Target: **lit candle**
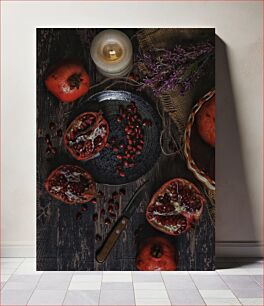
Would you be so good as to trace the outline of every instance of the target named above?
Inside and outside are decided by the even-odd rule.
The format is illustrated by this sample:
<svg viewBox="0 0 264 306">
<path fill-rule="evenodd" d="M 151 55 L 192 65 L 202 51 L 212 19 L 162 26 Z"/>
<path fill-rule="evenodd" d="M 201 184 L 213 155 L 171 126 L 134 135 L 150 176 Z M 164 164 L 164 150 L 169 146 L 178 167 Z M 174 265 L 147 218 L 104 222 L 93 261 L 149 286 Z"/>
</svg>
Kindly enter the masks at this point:
<svg viewBox="0 0 264 306">
<path fill-rule="evenodd" d="M 132 67 L 132 57 L 133 51 L 131 42 L 127 36 L 123 32 L 116 30 L 105 30 L 101 32 L 93 39 L 90 51 L 92 59 L 96 65 L 98 70 L 105 76 L 110 77 L 114 77 L 123 76 L 129 73 Z"/>
</svg>

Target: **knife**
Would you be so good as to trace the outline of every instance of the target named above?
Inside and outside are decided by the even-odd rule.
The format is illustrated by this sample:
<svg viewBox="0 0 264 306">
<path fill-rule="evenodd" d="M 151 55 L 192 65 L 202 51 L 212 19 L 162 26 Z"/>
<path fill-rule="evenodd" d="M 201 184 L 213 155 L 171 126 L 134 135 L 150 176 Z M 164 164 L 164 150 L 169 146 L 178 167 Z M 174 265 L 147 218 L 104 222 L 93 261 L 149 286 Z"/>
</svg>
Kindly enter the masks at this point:
<svg viewBox="0 0 264 306">
<path fill-rule="evenodd" d="M 97 262 L 102 263 L 104 262 L 110 253 L 112 249 L 126 227 L 128 223 L 130 218 L 133 214 L 141 201 L 143 195 L 145 191 L 147 184 L 148 181 L 145 181 L 136 191 L 126 206 L 123 210 L 121 215 L 108 235 L 100 249 L 98 250 L 96 254 L 96 258 Z"/>
</svg>

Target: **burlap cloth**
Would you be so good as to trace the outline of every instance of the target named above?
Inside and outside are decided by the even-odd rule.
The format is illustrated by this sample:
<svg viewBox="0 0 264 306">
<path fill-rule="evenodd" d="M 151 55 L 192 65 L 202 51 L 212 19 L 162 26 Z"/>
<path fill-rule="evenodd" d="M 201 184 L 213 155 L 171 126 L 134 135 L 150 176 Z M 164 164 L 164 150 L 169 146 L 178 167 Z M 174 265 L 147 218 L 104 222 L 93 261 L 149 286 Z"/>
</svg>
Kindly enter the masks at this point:
<svg viewBox="0 0 264 306">
<path fill-rule="evenodd" d="M 144 29 L 137 32 L 137 37 L 140 50 L 143 53 L 154 48 L 158 48 L 173 49 L 176 44 L 194 43 L 208 38 L 209 36 L 214 37 L 214 29 L 201 29 L 197 28 L 183 29 L 179 28 L 177 29 L 171 28 L 155 29 L 151 29 Z M 183 97 L 179 93 L 179 88 L 165 94 L 162 94 L 158 97 L 164 109 L 169 115 L 175 123 L 178 130 L 178 137 L 182 140 L 186 124 L 193 105 L 193 97 L 192 90 L 186 92 Z M 141 74 L 143 75 L 147 73 L 145 65 L 139 65 L 138 68 Z"/>
<path fill-rule="evenodd" d="M 155 48 L 173 49 L 178 44 L 182 44 L 198 42 L 210 38 L 214 38 L 214 29 L 203 29 L 195 28 L 183 29 L 179 28 L 177 29 L 171 28 L 155 29 L 144 29 L 137 32 L 137 36 L 140 52 L 143 53 Z M 179 141 L 178 145 L 182 146 L 184 133 L 187 121 L 193 106 L 193 90 L 191 89 L 182 96 L 179 93 L 179 88 L 174 90 L 160 95 L 158 97 L 163 109 L 175 123 L 177 130 L 177 137 Z M 210 216 L 214 219 L 215 215 L 214 211 L 215 191 L 211 191 L 205 188 L 205 191 L 212 205 L 210 208 Z M 147 75 L 147 70 L 144 65 L 138 65 L 138 70 L 141 75 Z"/>
</svg>

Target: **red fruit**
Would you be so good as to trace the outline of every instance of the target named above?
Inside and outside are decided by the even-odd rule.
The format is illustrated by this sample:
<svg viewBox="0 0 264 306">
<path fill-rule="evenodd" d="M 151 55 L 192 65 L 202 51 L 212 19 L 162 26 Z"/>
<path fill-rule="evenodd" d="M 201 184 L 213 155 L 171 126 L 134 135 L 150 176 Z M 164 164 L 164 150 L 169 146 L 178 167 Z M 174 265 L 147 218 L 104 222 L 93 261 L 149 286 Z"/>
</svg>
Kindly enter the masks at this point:
<svg viewBox="0 0 264 306">
<path fill-rule="evenodd" d="M 215 108 L 216 110 L 215 96 L 213 96 L 210 100 L 204 103 L 199 111 L 198 110 L 197 116 L 197 120 L 198 130 L 201 137 L 205 142 L 213 147 L 215 147 Z"/>
<path fill-rule="evenodd" d="M 147 207 L 146 214 L 147 221 L 155 228 L 167 234 L 176 236 L 185 232 L 188 231 L 193 223 L 198 221 L 202 213 L 205 200 L 200 192 L 194 184 L 184 179 L 178 178 L 174 178 L 161 186 L 159 190 L 155 193 Z"/>
<path fill-rule="evenodd" d="M 69 126 L 66 131 L 64 135 L 64 144 L 66 148 L 72 155 L 75 159 L 80 160 L 85 160 L 89 159 L 95 155 L 99 152 L 106 146 L 108 138 L 109 132 L 109 126 L 107 122 L 103 117 L 101 112 L 96 113 L 94 112 L 85 112 L 76 117 Z"/>
<path fill-rule="evenodd" d="M 48 177 L 45 183 L 45 187 L 49 194 L 55 198 L 65 203 L 70 204 L 80 204 L 85 203 L 91 201 L 94 197 L 96 193 L 95 183 L 93 179 L 89 173 L 85 170 L 77 166 L 69 165 L 64 165 L 54 169 Z"/>
<path fill-rule="evenodd" d="M 83 66 L 79 63 L 71 61 L 65 61 L 59 65 L 55 68 L 54 68 L 45 81 L 45 84 L 48 90 L 62 102 L 68 103 L 74 101 L 82 96 L 87 93 L 90 87 L 90 82 L 89 77 Z"/>
<path fill-rule="evenodd" d="M 143 271 L 172 271 L 176 270 L 178 259 L 178 254 L 176 250 L 170 241 L 165 238 L 161 237 L 153 237 L 144 240 L 141 244 L 136 258 L 136 266 L 138 270 Z"/>
</svg>

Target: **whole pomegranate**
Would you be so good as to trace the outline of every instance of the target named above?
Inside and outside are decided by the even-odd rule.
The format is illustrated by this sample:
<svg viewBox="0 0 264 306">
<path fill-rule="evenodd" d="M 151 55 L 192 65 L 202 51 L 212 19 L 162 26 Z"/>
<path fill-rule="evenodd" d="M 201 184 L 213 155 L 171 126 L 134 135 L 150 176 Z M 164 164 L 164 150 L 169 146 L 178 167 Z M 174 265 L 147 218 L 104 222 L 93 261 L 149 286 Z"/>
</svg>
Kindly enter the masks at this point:
<svg viewBox="0 0 264 306">
<path fill-rule="evenodd" d="M 159 189 L 153 196 L 147 207 L 146 216 L 147 221 L 155 228 L 167 234 L 176 236 L 182 234 L 190 229 L 192 224 L 198 221 L 202 213 L 205 202 L 204 198 L 198 189 L 193 183 L 181 178 L 175 178 L 162 185 Z"/>
<path fill-rule="evenodd" d="M 198 110 L 197 116 L 197 120 L 198 130 L 201 137 L 206 143 L 213 147 L 215 147 L 215 110 L 216 108 L 215 97 L 214 95 L 211 99 L 204 103 L 199 111 Z"/>
<path fill-rule="evenodd" d="M 178 259 L 178 254 L 175 248 L 169 240 L 165 238 L 161 237 L 152 237 L 147 239 L 146 239 L 141 243 L 136 259 L 136 266 L 138 270 L 143 271 L 172 271 L 176 270 Z"/>
</svg>

